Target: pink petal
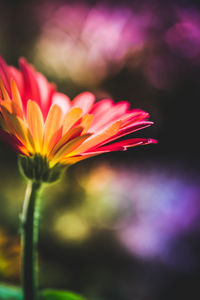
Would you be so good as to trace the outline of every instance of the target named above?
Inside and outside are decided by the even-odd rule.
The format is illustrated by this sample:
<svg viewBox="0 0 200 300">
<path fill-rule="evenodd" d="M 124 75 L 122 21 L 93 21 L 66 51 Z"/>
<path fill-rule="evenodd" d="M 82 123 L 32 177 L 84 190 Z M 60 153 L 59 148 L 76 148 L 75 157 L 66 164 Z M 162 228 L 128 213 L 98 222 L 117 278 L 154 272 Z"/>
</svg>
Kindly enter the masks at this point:
<svg viewBox="0 0 200 300">
<path fill-rule="evenodd" d="M 14 80 L 17 85 L 18 89 L 20 93 L 21 96 L 23 92 L 23 82 L 22 73 L 14 67 L 12 66 L 7 67 L 9 68 L 10 79 L 11 77 Z"/>
<path fill-rule="evenodd" d="M 144 121 L 148 119 L 149 118 L 149 114 L 146 112 L 142 110 L 138 109 L 133 109 L 135 110 L 129 111 L 125 114 L 124 115 L 122 118 L 123 122 L 123 126 L 126 126 L 134 122 L 142 121 L 142 120 Z"/>
<path fill-rule="evenodd" d="M 6 89 L 9 95 L 11 96 L 10 83 L 9 68 L 6 63 L 3 59 L 4 58 L 0 57 L 0 78 L 1 78 Z"/>
<path fill-rule="evenodd" d="M 101 148 L 99 149 L 104 148 L 112 149 L 112 147 L 124 147 L 124 150 L 126 150 L 126 148 L 132 147 L 138 145 L 144 145 L 154 143 L 154 144 L 157 143 L 157 140 L 149 138 L 148 139 L 144 138 L 131 138 L 133 139 L 128 139 L 121 141 L 117 142 L 113 144 L 107 145 L 109 146 L 99 147 Z"/>
<path fill-rule="evenodd" d="M 118 133 L 106 140 L 105 140 L 97 145 L 94 145 L 96 146 L 87 150 L 90 151 L 99 147 L 102 145 L 104 145 L 122 137 L 129 134 L 141 129 L 148 127 L 154 123 L 149 121 L 145 121 L 143 122 L 136 123 L 130 126 L 119 130 Z"/>
<path fill-rule="evenodd" d="M 75 97 L 72 102 L 72 107 L 80 107 L 82 110 L 84 114 L 88 113 L 91 109 L 95 101 L 95 97 L 92 93 L 88 92 L 84 92 Z"/>
<path fill-rule="evenodd" d="M 91 109 L 90 113 L 94 114 L 94 117 L 96 117 L 100 115 L 102 113 L 106 112 L 109 108 L 113 106 L 113 101 L 110 99 L 105 99 L 101 100 L 93 105 L 92 109 Z"/>
<path fill-rule="evenodd" d="M 112 136 L 112 140 L 113 140 L 123 137 L 125 135 L 127 135 L 136 131 L 143 129 L 152 125 L 154 123 L 150 121 L 140 121 L 142 122 L 138 122 L 130 125 L 126 127 L 124 127 L 121 129 L 119 131 L 113 138 Z"/>
<path fill-rule="evenodd" d="M 88 151 L 87 150 L 84 154 L 88 155 L 89 154 L 99 154 L 104 152 L 119 151 L 124 151 L 128 149 L 126 148 L 133 147 L 139 145 L 144 145 L 152 143 L 156 143 L 158 142 L 154 139 L 136 138 L 132 138 L 134 139 L 128 139 L 121 141 L 108 145 L 96 148 L 96 149 Z"/>
<path fill-rule="evenodd" d="M 24 94 L 22 95 L 22 99 L 25 110 L 26 108 L 27 102 L 30 98 L 33 101 L 35 101 L 40 105 L 41 100 L 39 87 L 38 85 L 37 78 L 37 74 L 36 72 L 31 65 L 28 64 L 24 58 L 20 58 L 19 62 L 21 71 L 22 71 L 23 81 L 23 90 Z"/>
<path fill-rule="evenodd" d="M 70 98 L 66 96 L 66 95 L 62 93 L 57 92 L 53 94 L 52 100 L 52 104 L 57 104 L 61 109 L 64 115 L 65 115 L 67 111 L 69 111 L 71 107 L 71 103 Z"/>
<path fill-rule="evenodd" d="M 123 118 L 124 114 L 125 114 L 129 107 L 129 103 L 125 101 L 121 102 L 120 102 L 114 105 L 109 109 L 108 109 L 104 112 L 103 112 L 94 118 L 94 121 L 92 126 L 91 127 L 91 131 L 102 130 L 106 127 L 108 126 L 119 119 Z"/>
<path fill-rule="evenodd" d="M 43 115 L 45 119 L 47 115 L 51 105 L 52 101 L 52 96 L 55 91 L 55 86 L 54 84 L 50 84 L 44 76 L 40 73 L 35 73 L 38 85 L 41 98 L 41 110 L 43 114 Z"/>
</svg>

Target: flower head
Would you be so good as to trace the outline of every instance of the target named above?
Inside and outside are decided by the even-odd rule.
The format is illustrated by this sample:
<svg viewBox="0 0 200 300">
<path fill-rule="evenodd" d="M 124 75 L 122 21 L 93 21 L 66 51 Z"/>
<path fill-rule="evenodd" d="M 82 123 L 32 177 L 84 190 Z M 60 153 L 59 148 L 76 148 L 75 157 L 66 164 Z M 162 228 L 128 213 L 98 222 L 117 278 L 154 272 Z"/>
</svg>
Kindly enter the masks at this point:
<svg viewBox="0 0 200 300">
<path fill-rule="evenodd" d="M 125 150 L 130 147 L 152 143 L 156 143 L 154 139 L 134 138 L 114 142 L 118 139 L 133 132 L 151 125 L 153 123 L 148 120 L 149 114 L 139 109 L 133 110 L 129 109 L 129 102 L 123 101 L 115 104 L 111 99 L 104 99 L 95 103 L 95 98 L 93 94 L 89 92 L 85 92 L 80 94 L 71 101 L 68 96 L 56 91 L 54 85 L 49 83 L 43 75 L 39 73 L 22 57 L 19 62 L 20 70 L 7 65 L 3 59 L 0 60 L 0 85 L 1 89 L 0 102 L 0 136 L 13 146 L 18 153 L 31 159 L 40 157 L 44 158 L 45 164 L 49 164 L 51 168 L 58 164 L 61 165 L 70 165 L 87 158 L 106 152 Z"/>
</svg>

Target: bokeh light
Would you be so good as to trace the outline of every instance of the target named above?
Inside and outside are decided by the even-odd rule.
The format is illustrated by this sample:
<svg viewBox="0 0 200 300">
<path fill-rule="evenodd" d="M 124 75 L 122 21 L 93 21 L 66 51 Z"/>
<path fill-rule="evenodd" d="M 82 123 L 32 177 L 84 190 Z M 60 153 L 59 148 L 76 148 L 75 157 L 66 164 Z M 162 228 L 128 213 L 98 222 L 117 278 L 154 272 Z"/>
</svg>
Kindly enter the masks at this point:
<svg viewBox="0 0 200 300">
<path fill-rule="evenodd" d="M 4 279 L 5 280 L 19 280 L 20 274 L 20 243 L 19 238 L 16 237 L 8 234 L 0 228 L 0 277 Z"/>
<path fill-rule="evenodd" d="M 125 5 L 111 5 L 99 2 L 95 5 L 91 6 L 84 2 L 68 4 L 60 6 L 56 6 L 52 12 L 52 5 L 48 6 L 41 10 L 40 19 L 45 19 L 42 27 L 42 31 L 33 51 L 33 57 L 36 64 L 40 63 L 49 74 L 56 74 L 58 78 L 63 80 L 69 78 L 74 81 L 83 86 L 95 86 L 105 78 L 110 73 L 114 73 L 122 68 L 126 61 L 129 53 L 137 52 L 144 48 L 150 37 L 150 29 L 154 28 L 157 24 L 157 20 L 150 9 L 143 9 L 142 11 L 136 12 Z"/>
<path fill-rule="evenodd" d="M 195 58 L 200 52 L 200 15 L 198 11 L 189 7 L 188 9 L 184 8 L 180 9 L 177 8 L 177 23 L 172 26 L 166 33 L 166 41 L 172 51 L 174 51 L 177 56 L 181 56 L 185 58 Z"/>
</svg>

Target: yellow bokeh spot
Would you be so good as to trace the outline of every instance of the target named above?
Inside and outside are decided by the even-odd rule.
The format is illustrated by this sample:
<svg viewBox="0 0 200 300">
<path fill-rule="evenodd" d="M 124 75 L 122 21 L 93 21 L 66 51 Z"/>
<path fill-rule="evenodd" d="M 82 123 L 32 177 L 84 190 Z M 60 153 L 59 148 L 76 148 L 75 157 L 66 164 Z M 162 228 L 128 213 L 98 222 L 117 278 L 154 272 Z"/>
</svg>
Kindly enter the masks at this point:
<svg viewBox="0 0 200 300">
<path fill-rule="evenodd" d="M 80 216 L 73 212 L 68 212 L 58 217 L 55 222 L 54 229 L 56 233 L 59 237 L 60 238 L 64 240 L 68 240 L 74 242 L 79 242 L 84 240 L 89 236 L 90 232 L 90 228 L 88 223 L 84 220 Z"/>
<path fill-rule="evenodd" d="M 97 165 L 87 176 L 79 177 L 79 182 L 89 194 L 97 194 L 102 191 L 105 192 L 106 188 L 110 187 L 112 185 L 114 176 L 115 175 L 114 172 L 110 166 L 106 164 L 100 164 L 102 165 Z"/>
</svg>

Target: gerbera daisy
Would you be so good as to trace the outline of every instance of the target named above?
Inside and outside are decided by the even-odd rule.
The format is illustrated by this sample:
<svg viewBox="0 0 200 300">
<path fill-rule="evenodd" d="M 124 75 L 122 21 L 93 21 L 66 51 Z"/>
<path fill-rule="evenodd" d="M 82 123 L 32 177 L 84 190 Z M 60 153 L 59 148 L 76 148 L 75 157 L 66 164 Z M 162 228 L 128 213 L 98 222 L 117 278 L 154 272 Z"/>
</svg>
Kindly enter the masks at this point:
<svg viewBox="0 0 200 300">
<path fill-rule="evenodd" d="M 120 138 L 133 132 L 149 126 L 153 123 L 148 120 L 149 114 L 139 109 L 130 109 L 128 102 L 124 101 L 115 103 L 110 99 L 104 99 L 95 103 L 95 97 L 92 93 L 88 92 L 81 93 L 72 100 L 67 96 L 56 91 L 54 84 L 49 83 L 45 77 L 34 69 L 24 58 L 19 59 L 20 70 L 6 64 L 2 57 L 0 60 L 0 125 L 1 123 L 0 134 L 1 138 L 5 139 L 21 156 L 30 158 L 23 166 L 39 160 L 44 162 L 47 169 L 52 168 L 58 165 L 70 165 L 90 157 L 106 152 L 125 150 L 130 147 L 157 142 L 153 139 L 134 138 L 117 141 Z"/>
</svg>

